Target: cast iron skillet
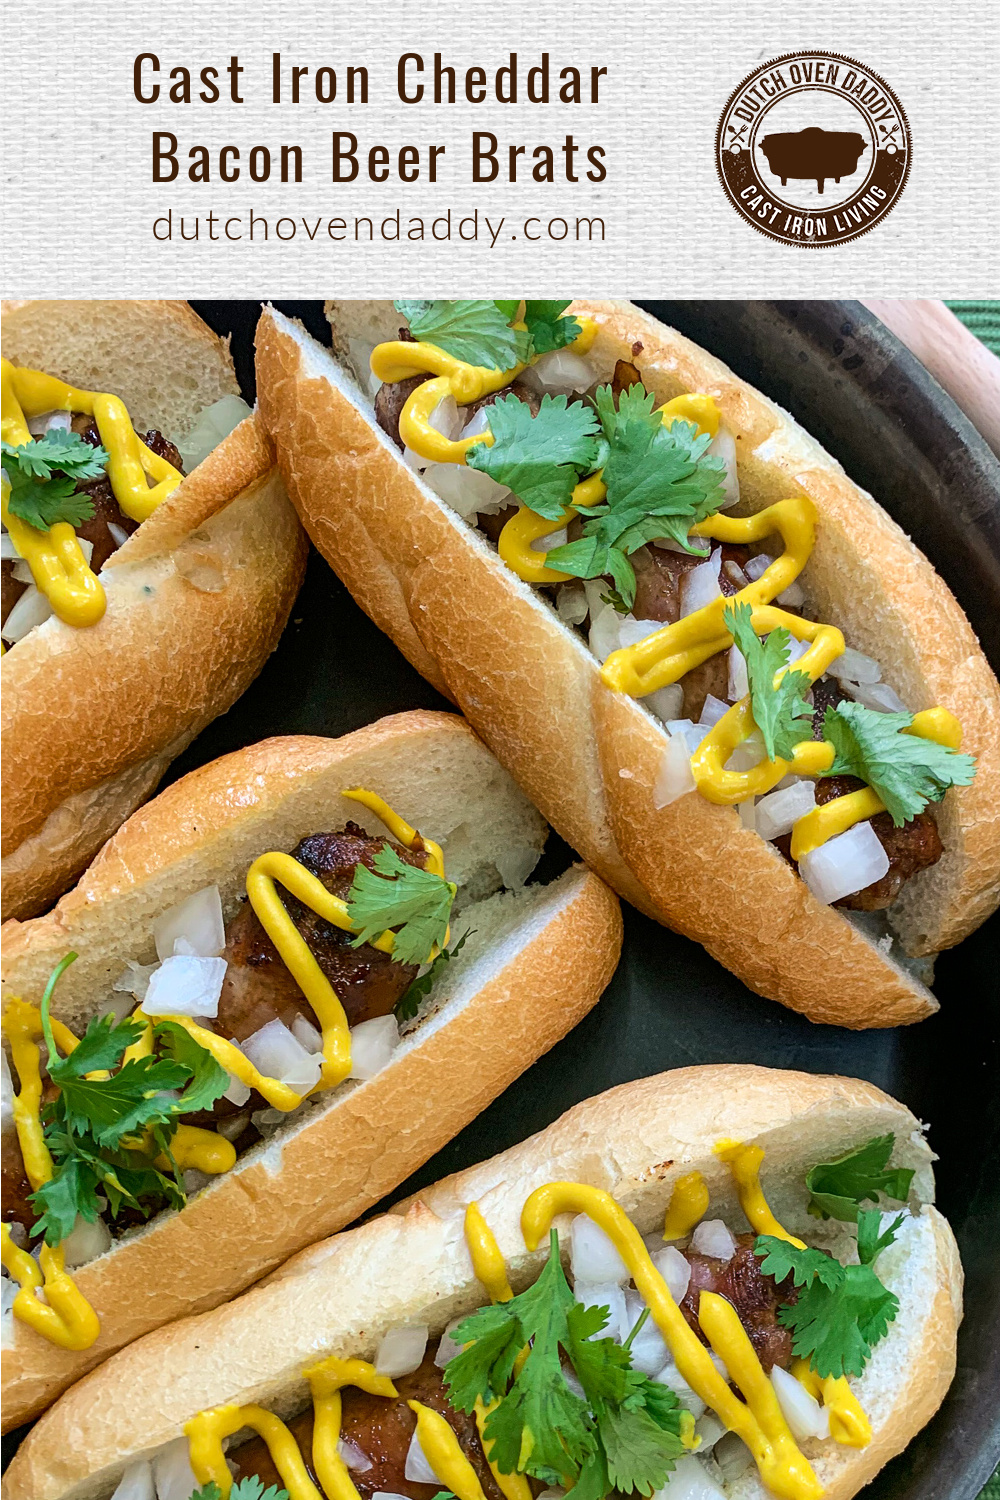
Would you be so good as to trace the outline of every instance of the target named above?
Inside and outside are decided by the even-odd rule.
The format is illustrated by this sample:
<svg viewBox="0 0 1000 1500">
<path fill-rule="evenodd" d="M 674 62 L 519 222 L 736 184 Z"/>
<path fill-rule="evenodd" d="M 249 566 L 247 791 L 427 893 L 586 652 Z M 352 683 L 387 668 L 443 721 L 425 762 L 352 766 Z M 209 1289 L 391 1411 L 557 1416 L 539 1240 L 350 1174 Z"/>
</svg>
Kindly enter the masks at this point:
<svg viewBox="0 0 1000 1500">
<path fill-rule="evenodd" d="M 940 1414 L 865 1491 L 870 1500 L 973 1500 L 1000 1458 L 1000 1421 L 994 1396 L 1000 1382 L 1000 1283 L 995 1272 L 1000 1211 L 1000 1126 L 996 1109 L 1000 1009 L 995 960 L 999 918 L 940 960 L 936 990 L 943 1006 L 938 1017 L 911 1028 L 858 1033 L 817 1025 L 755 995 L 693 944 L 626 908 L 626 940 L 621 966 L 600 1004 L 572 1035 L 540 1061 L 393 1196 L 393 1200 L 507 1147 L 542 1128 L 574 1103 L 622 1082 L 686 1064 L 735 1061 L 865 1077 L 902 1100 L 931 1125 L 930 1140 L 940 1156 L 938 1202 L 958 1235 L 966 1274 L 966 1317 L 960 1334 L 957 1376 Z M 902 523 L 955 589 L 997 668 L 1000 663 L 1000 465 L 955 405 L 897 340 L 859 304 L 842 302 L 648 303 L 649 310 L 695 339 L 788 409 Z M 218 755 L 273 734 L 308 733 L 339 735 L 390 712 L 416 707 L 448 707 L 360 611 L 321 559 L 313 553 L 302 593 L 276 654 L 235 708 L 208 728 L 171 769 L 169 781 Z M 233 353 L 248 400 L 253 390 L 252 341 L 259 305 L 244 301 L 193 304 L 219 332 L 233 334 Z M 314 303 L 277 304 L 326 340 L 322 306 Z"/>
</svg>

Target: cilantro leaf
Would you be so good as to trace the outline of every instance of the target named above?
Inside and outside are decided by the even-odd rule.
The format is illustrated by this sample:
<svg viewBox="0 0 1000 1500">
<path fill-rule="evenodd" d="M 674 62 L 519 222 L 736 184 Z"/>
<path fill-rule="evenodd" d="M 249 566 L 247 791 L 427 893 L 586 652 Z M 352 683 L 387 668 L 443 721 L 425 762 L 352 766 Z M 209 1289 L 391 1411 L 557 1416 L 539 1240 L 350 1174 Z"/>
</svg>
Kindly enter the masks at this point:
<svg viewBox="0 0 1000 1500">
<path fill-rule="evenodd" d="M 903 1168 L 887 1169 L 895 1140 L 892 1133 L 873 1139 L 865 1145 L 830 1162 L 814 1165 L 806 1175 L 806 1185 L 810 1195 L 809 1212 L 815 1216 L 851 1222 L 857 1218 L 858 1208 L 863 1201 L 876 1201 L 881 1192 L 894 1201 L 906 1202 L 914 1172 Z"/>
<path fill-rule="evenodd" d="M 270 1486 L 265 1490 L 262 1482 L 257 1475 L 249 1475 L 235 1482 L 230 1492 L 230 1500 L 289 1500 L 288 1493 L 285 1489 L 277 1486 Z M 221 1492 L 215 1481 L 210 1481 L 192 1493 L 189 1500 L 221 1500 Z M 433 1500 L 439 1500 L 436 1495 Z"/>
<path fill-rule="evenodd" d="M 76 1134 L 63 1123 L 49 1119 L 45 1126 L 45 1140 L 54 1161 L 53 1177 L 31 1195 L 31 1201 L 40 1216 L 31 1230 L 33 1235 L 43 1234 L 48 1245 L 57 1246 L 72 1229 L 77 1213 L 91 1223 L 103 1208 L 97 1199 L 98 1190 L 106 1196 L 111 1215 L 115 1218 L 123 1205 L 148 1214 L 165 1202 L 176 1208 L 183 1207 L 186 1196 L 176 1182 L 152 1166 L 149 1156 L 137 1150 L 103 1148 L 90 1133 Z"/>
<path fill-rule="evenodd" d="M 186 1029 L 176 1023 L 167 1021 L 155 1025 L 155 1036 L 176 1063 L 186 1069 L 190 1077 L 179 1099 L 172 1104 L 173 1114 L 210 1109 L 212 1105 L 225 1091 L 229 1084 L 229 1075 L 204 1047 L 199 1044 Z"/>
<path fill-rule="evenodd" d="M 670 536 L 688 551 L 700 550 L 689 541 L 690 528 L 716 511 L 724 501 L 723 460 L 705 455 L 711 440 L 708 434 L 698 435 L 692 424 L 677 420 L 667 428 L 653 411 L 654 396 L 637 383 L 621 394 L 616 410 L 610 386 L 597 391 L 596 405 L 609 450 L 603 464 L 603 478 L 607 491 L 605 503 L 586 508 L 582 538 L 549 552 L 547 562 L 551 567 L 587 579 L 610 574 L 623 601 L 631 608 L 637 583 L 628 555 L 656 538 Z"/>
<path fill-rule="evenodd" d="M 860 778 L 876 792 L 897 827 L 917 816 L 929 802 L 940 800 L 949 787 L 969 785 L 975 773 L 975 758 L 905 731 L 914 721 L 909 713 L 887 713 L 871 710 L 856 702 L 845 700 L 835 709 L 827 709 L 824 720 L 824 737 L 833 743 L 836 754 L 828 775 L 852 775 Z"/>
<path fill-rule="evenodd" d="M 565 347 L 579 337 L 581 326 L 575 317 L 562 317 L 571 302 L 567 300 L 526 300 L 524 319 L 530 340 L 532 353 L 538 355 Z"/>
<path fill-rule="evenodd" d="M 493 299 L 496 307 L 499 309 L 508 323 L 513 321 L 521 305 L 521 299 Z"/>
<path fill-rule="evenodd" d="M 591 408 L 579 401 L 569 403 L 566 396 L 543 395 L 537 416 L 533 416 L 528 405 L 510 394 L 485 409 L 494 444 L 476 443 L 466 452 L 467 465 L 486 474 L 507 487 L 534 512 L 551 520 L 560 518 L 582 473 L 589 472 L 598 462 L 597 420 Z"/>
<path fill-rule="evenodd" d="M 59 1055 L 53 1041 L 48 1041 L 48 1070 L 53 1081 L 60 1084 L 83 1078 L 87 1073 L 114 1068 L 119 1064 L 127 1048 L 139 1040 L 143 1030 L 142 1022 L 127 1020 L 117 1023 L 111 1015 L 92 1018 L 76 1048 L 64 1058 Z M 48 1001 L 43 1000 L 43 1016 L 48 1017 Z"/>
<path fill-rule="evenodd" d="M 191 1076 L 187 1068 L 171 1061 L 148 1056 L 130 1060 L 109 1078 L 60 1077 L 57 1081 L 60 1089 L 59 1100 L 64 1118 L 75 1133 L 91 1132 L 100 1146 L 117 1147 L 125 1137 L 134 1135 L 150 1124 L 171 1122 L 176 1113 L 174 1099 L 161 1097 L 165 1091 L 181 1088 Z"/>
<path fill-rule="evenodd" d="M 38 1217 L 31 1230 L 34 1235 L 43 1234 L 50 1245 L 58 1245 L 70 1234 L 79 1214 L 89 1223 L 94 1223 L 100 1210 L 97 1190 L 100 1184 L 100 1177 L 80 1158 L 71 1156 L 56 1166 L 51 1178 L 40 1186 L 31 1196 L 31 1202 Z M 51 1150 L 51 1138 L 46 1138 Z"/>
<path fill-rule="evenodd" d="M 77 526 L 94 516 L 94 504 L 90 497 L 76 491 L 77 481 L 95 478 L 102 475 L 109 456 L 105 449 L 87 444 L 78 433 L 57 429 L 35 440 L 16 446 L 5 442 L 1 444 L 3 465 L 10 487 L 9 507 L 12 514 L 38 530 L 46 530 L 60 520 Z"/>
<path fill-rule="evenodd" d="M 494 300 L 449 301 L 433 300 L 396 300 L 393 307 L 408 321 L 411 332 L 417 340 L 429 342 L 458 359 L 478 367 L 506 371 L 523 362 L 527 355 L 527 336 L 509 327 L 509 319 Z"/>
<path fill-rule="evenodd" d="M 801 1289 L 796 1303 L 779 1308 L 778 1321 L 792 1330 L 794 1355 L 809 1358 L 811 1367 L 821 1376 L 861 1375 L 874 1347 L 885 1335 L 898 1310 L 898 1298 L 883 1285 L 873 1267 L 874 1259 L 894 1241 L 902 1215 L 880 1235 L 881 1215 L 877 1212 L 858 1212 L 858 1248 L 860 1264 L 845 1266 L 816 1250 L 801 1250 L 771 1236 L 759 1236 L 753 1253 L 762 1258 L 761 1270 L 781 1281 L 791 1273 L 795 1286 Z"/>
<path fill-rule="evenodd" d="M 357 865 L 347 901 L 349 915 L 357 933 L 352 943 L 356 947 L 371 941 L 387 929 L 396 929 L 393 958 L 400 963 L 426 963 L 432 949 L 443 944 L 457 887 L 440 876 L 403 861 L 391 846 L 386 843 L 374 857 L 375 874 L 362 864 Z"/>
<path fill-rule="evenodd" d="M 763 739 L 768 759 L 773 761 L 777 756 L 790 760 L 796 745 L 810 734 L 804 732 L 804 721 L 811 723 L 812 711 L 805 699 L 812 682 L 806 673 L 789 669 L 775 685 L 775 675 L 789 660 L 791 635 L 787 629 L 778 627 L 761 640 L 752 626 L 752 609 L 746 602 L 725 608 L 724 621 L 746 662 L 752 715 Z"/>
<path fill-rule="evenodd" d="M 468 929 L 451 949 L 443 948 L 430 965 L 425 973 L 414 979 L 394 1007 L 394 1013 L 398 1021 L 405 1021 L 411 1019 L 416 1015 L 423 1000 L 430 993 L 431 989 L 445 967 L 462 949 L 474 930 Z"/>
</svg>

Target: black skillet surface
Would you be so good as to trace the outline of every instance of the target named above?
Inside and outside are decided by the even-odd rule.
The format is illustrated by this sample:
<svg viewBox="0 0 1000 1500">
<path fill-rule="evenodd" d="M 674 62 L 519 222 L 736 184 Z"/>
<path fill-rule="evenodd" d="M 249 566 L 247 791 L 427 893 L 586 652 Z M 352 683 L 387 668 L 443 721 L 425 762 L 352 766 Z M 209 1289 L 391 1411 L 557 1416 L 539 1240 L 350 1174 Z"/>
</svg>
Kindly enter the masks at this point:
<svg viewBox="0 0 1000 1500">
<path fill-rule="evenodd" d="M 995 1395 L 1000 1379 L 1000 1280 L 996 1272 L 1000 1217 L 1000 1126 L 994 1102 L 1000 1065 L 1000 992 L 995 977 L 999 918 L 941 959 L 936 987 L 941 1014 L 917 1027 L 860 1033 L 815 1025 L 751 993 L 700 949 L 626 907 L 626 941 L 621 965 L 602 1001 L 573 1034 L 532 1068 L 392 1198 L 500 1151 L 549 1123 L 573 1103 L 622 1082 L 685 1064 L 736 1061 L 864 1077 L 901 1099 L 931 1125 L 930 1139 L 940 1157 L 938 1201 L 958 1235 L 966 1273 L 966 1318 L 960 1336 L 958 1373 L 941 1413 L 864 1492 L 871 1500 L 973 1500 L 1000 1457 L 1000 1424 Z M 952 585 L 982 637 L 996 669 L 1000 663 L 1000 465 L 948 397 L 882 325 L 856 303 L 712 303 L 650 303 L 650 310 L 704 345 L 794 414 L 909 531 Z M 341 734 L 390 712 L 415 707 L 448 707 L 361 612 L 315 553 L 288 629 L 259 679 L 229 713 L 209 727 L 171 769 L 169 780 L 227 751 L 276 733 Z M 252 345 L 257 303 L 194 303 L 216 330 L 233 335 L 233 354 L 248 400 L 253 390 Z M 320 304 L 278 304 L 325 338 Z"/>
</svg>

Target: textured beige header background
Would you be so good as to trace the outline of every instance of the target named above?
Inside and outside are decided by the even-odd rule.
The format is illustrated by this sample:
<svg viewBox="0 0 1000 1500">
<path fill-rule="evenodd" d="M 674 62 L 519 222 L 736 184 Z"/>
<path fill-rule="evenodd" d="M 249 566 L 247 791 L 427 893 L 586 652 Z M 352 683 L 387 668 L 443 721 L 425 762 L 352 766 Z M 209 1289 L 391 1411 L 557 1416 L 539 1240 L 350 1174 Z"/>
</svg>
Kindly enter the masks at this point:
<svg viewBox="0 0 1000 1500">
<path fill-rule="evenodd" d="M 4 76 L 3 289 L 7 295 L 281 296 L 530 292 L 568 295 L 574 288 L 642 296 L 924 295 L 972 297 L 996 293 L 1000 260 L 1000 32 L 994 0 L 947 6 L 936 0 L 743 1 L 739 3 L 531 0 L 526 4 L 285 0 L 256 4 L 124 0 L 113 6 L 51 1 L 31 14 L 22 8 L 8 24 Z M 800 249 L 772 243 L 738 218 L 717 181 L 713 152 L 717 120 L 730 91 L 760 62 L 798 48 L 845 52 L 882 75 L 899 96 L 912 127 L 913 157 L 909 182 L 895 210 L 867 236 L 841 247 Z M 553 66 L 608 67 L 598 106 L 402 105 L 395 94 L 395 62 L 404 51 L 437 52 L 460 71 L 479 64 L 491 75 L 515 49 L 525 70 L 547 49 Z M 299 143 L 306 159 L 303 183 L 188 183 L 151 183 L 152 131 L 173 131 L 182 163 L 191 144 L 252 146 Z M 567 132 L 608 152 L 605 184 L 470 184 L 469 146 L 472 130 L 490 130 L 505 143 L 559 146 Z M 140 50 L 157 53 L 164 71 L 175 65 L 224 67 L 234 51 L 243 66 L 244 104 L 139 105 L 132 95 L 132 61 Z M 438 184 L 330 183 L 330 134 L 352 130 L 362 145 L 447 144 Z M 270 104 L 271 51 L 292 65 L 368 66 L 369 105 Z M 449 243 L 354 243 L 353 217 L 366 214 L 375 224 L 399 207 L 403 224 L 452 212 L 453 238 Z M 527 216 L 554 217 L 603 216 L 605 243 L 524 239 Z M 209 243 L 205 219 L 208 213 L 242 218 L 242 241 Z M 480 239 L 471 245 L 456 242 L 457 220 L 479 212 Z M 251 209 L 271 225 L 267 243 L 245 237 Z M 171 210 L 175 240 L 158 244 L 152 222 Z M 325 231 L 330 217 L 346 218 L 351 237 L 334 244 Z M 278 242 L 273 225 L 282 214 L 299 225 L 294 240 Z M 179 221 L 199 217 L 201 238 L 179 243 Z M 504 221 L 492 248 L 483 217 Z M 300 221 L 322 226 L 310 243 Z"/>
</svg>

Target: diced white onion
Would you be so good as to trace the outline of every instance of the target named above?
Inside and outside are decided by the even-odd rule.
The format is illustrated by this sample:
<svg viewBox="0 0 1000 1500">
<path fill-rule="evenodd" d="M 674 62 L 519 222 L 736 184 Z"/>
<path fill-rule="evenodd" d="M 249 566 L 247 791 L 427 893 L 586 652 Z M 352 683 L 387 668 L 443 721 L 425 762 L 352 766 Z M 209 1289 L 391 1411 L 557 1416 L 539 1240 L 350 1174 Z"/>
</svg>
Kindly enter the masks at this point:
<svg viewBox="0 0 1000 1500">
<path fill-rule="evenodd" d="M 749 581 L 755 581 L 761 577 L 766 570 L 776 559 L 765 553 L 761 553 L 750 558 L 744 566 L 744 571 Z"/>
<path fill-rule="evenodd" d="M 721 1472 L 725 1483 L 732 1486 L 754 1462 L 749 1448 L 735 1432 L 726 1432 L 717 1442 L 713 1449 L 713 1457 Z"/>
<path fill-rule="evenodd" d="M 707 560 L 684 572 L 681 579 L 679 601 L 680 605 L 679 610 L 680 617 L 686 617 L 707 605 L 720 596 L 722 592 L 719 581 L 721 558 L 721 549 L 716 548 Z"/>
<path fill-rule="evenodd" d="M 728 659 L 728 673 L 727 694 L 730 704 L 735 703 L 747 695 L 749 689 L 747 667 L 745 657 L 735 644 L 729 648 Z"/>
<path fill-rule="evenodd" d="M 278 1019 L 273 1019 L 240 1044 L 241 1049 L 263 1076 L 281 1081 L 300 1094 L 308 1093 L 319 1080 L 323 1058 L 307 1051 L 284 1023 Z"/>
<path fill-rule="evenodd" d="M 592 620 L 590 632 L 590 648 L 602 663 L 616 650 L 636 645 L 650 635 L 664 628 L 662 622 L 635 619 L 630 613 L 622 617 L 611 605 L 605 605 Z"/>
<path fill-rule="evenodd" d="M 706 456 L 722 459 L 727 467 L 723 482 L 725 499 L 720 509 L 725 510 L 737 504 L 740 496 L 736 459 L 736 445 L 734 434 L 721 424 L 719 430 L 706 451 Z"/>
<path fill-rule="evenodd" d="M 731 704 L 717 698 L 713 694 L 708 694 L 701 711 L 699 722 L 707 730 L 711 728 L 723 718 L 730 708 Z"/>
<path fill-rule="evenodd" d="M 503 850 L 496 856 L 494 862 L 506 889 L 521 890 L 540 859 L 540 851 L 530 846 L 519 846 Z"/>
<path fill-rule="evenodd" d="M 684 691 L 682 683 L 672 683 L 647 695 L 642 700 L 643 704 L 655 715 L 664 722 L 677 719 L 683 708 Z"/>
<path fill-rule="evenodd" d="M 251 408 L 239 397 L 230 393 L 201 411 L 190 431 L 176 443 L 185 471 L 189 473 L 208 456 L 237 425 L 251 415 Z"/>
<path fill-rule="evenodd" d="M 464 439 L 485 434 L 489 429 L 489 407 L 482 407 L 466 422 L 461 434 Z"/>
<path fill-rule="evenodd" d="M 675 1363 L 671 1360 L 667 1365 L 653 1377 L 657 1383 L 666 1385 L 675 1392 L 681 1405 L 697 1420 L 706 1410 L 706 1404 L 683 1379 Z"/>
<path fill-rule="evenodd" d="M 603 1329 L 590 1337 L 597 1338 L 610 1338 L 619 1343 L 623 1343 L 631 1328 L 627 1313 L 625 1294 L 621 1286 L 614 1281 L 594 1282 L 574 1280 L 574 1296 L 577 1302 L 586 1307 L 608 1308 L 607 1322 Z"/>
<path fill-rule="evenodd" d="M 15 645 L 32 630 L 49 618 L 53 612 L 48 598 L 32 583 L 27 587 L 14 604 L 2 628 L 3 639 Z"/>
<path fill-rule="evenodd" d="M 691 1240 L 691 1248 L 700 1254 L 728 1261 L 736 1252 L 736 1241 L 723 1220 L 715 1219 L 701 1221 L 693 1232 Z"/>
<path fill-rule="evenodd" d="M 162 914 L 153 925 L 153 933 L 157 954 L 162 961 L 176 953 L 175 942 L 182 938 L 189 946 L 191 953 L 204 957 L 216 957 L 222 954 L 226 941 L 220 892 L 215 884 L 196 892 Z"/>
<path fill-rule="evenodd" d="M 877 661 L 852 648 L 848 647 L 828 666 L 827 671 L 838 680 L 847 679 L 856 684 L 872 684 L 881 681 L 881 667 Z"/>
<path fill-rule="evenodd" d="M 886 683 L 864 684 L 843 680 L 841 686 L 847 695 L 864 706 L 874 711 L 904 713 L 908 712 L 907 706 L 893 688 Z"/>
<path fill-rule="evenodd" d="M 691 751 L 685 738 L 680 735 L 672 735 L 663 753 L 653 789 L 653 804 L 656 809 L 662 809 L 695 789 L 695 784 L 690 765 Z"/>
<path fill-rule="evenodd" d="M 13 1305 L 19 1289 L 17 1283 L 4 1272 L 0 1277 L 0 1347 L 7 1350 L 14 1344 L 16 1337 L 16 1327 L 13 1309 Z"/>
<path fill-rule="evenodd" d="M 0 534 L 0 560 L 9 561 L 16 561 L 20 555 L 17 551 L 12 538 L 5 529 Z"/>
<path fill-rule="evenodd" d="M 236 1074 L 229 1073 L 229 1084 L 223 1095 L 226 1100 L 239 1107 L 247 1103 L 251 1095 L 251 1089 L 240 1080 Z"/>
<path fill-rule="evenodd" d="M 153 1461 L 153 1471 L 156 1489 L 157 1500 L 190 1500 L 192 1493 L 197 1491 L 198 1483 L 190 1466 L 188 1441 L 186 1437 L 181 1437 L 168 1444 Z"/>
<path fill-rule="evenodd" d="M 294 1018 L 291 1029 L 293 1034 L 308 1053 L 315 1054 L 322 1053 L 323 1043 L 322 1033 L 303 1015 L 299 1012 Z"/>
<path fill-rule="evenodd" d="M 413 1373 L 423 1361 L 429 1336 L 428 1325 L 397 1325 L 388 1329 L 380 1341 L 375 1360 L 376 1372 L 392 1379 Z"/>
<path fill-rule="evenodd" d="M 408 447 L 404 446 L 402 454 L 403 461 L 414 473 L 422 474 L 430 462 L 427 458 Z"/>
<path fill-rule="evenodd" d="M 156 1492 L 154 1484 L 152 1466 L 149 1462 L 141 1461 L 127 1468 L 111 1500 L 156 1500 Z"/>
<path fill-rule="evenodd" d="M 0 1048 L 0 1072 L 2 1072 L 2 1092 L 0 1092 L 0 1129 L 6 1131 L 12 1127 L 14 1122 L 12 1077 L 6 1051 Z"/>
<path fill-rule="evenodd" d="M 828 841 L 804 856 L 799 862 L 799 873 L 818 900 L 831 904 L 882 879 L 889 869 L 889 859 L 870 822 L 864 821 Z"/>
<path fill-rule="evenodd" d="M 15 581 L 29 585 L 34 581 L 32 572 L 27 561 L 19 558 L 14 564 L 11 570 L 11 575 Z"/>
<path fill-rule="evenodd" d="M 70 1270 L 82 1266 L 104 1254 L 112 1245 L 112 1235 L 106 1223 L 98 1216 L 92 1224 L 78 1215 L 72 1230 L 62 1243 L 66 1265 Z"/>
<path fill-rule="evenodd" d="M 805 593 L 798 580 L 794 580 L 787 588 L 777 596 L 776 601 L 777 605 L 799 610 L 805 602 Z"/>
<path fill-rule="evenodd" d="M 216 957 L 206 957 L 178 954 L 166 959 L 152 975 L 143 1003 L 143 1010 L 150 1015 L 179 1014 L 194 1018 L 217 1018 L 219 1000 L 227 966 L 226 960 Z"/>
<path fill-rule="evenodd" d="M 738 563 L 731 559 L 723 561 L 721 572 L 740 590 L 748 586 L 749 581 Z"/>
<path fill-rule="evenodd" d="M 762 838 L 769 841 L 790 832 L 795 822 L 814 808 L 816 803 L 814 782 L 803 779 L 784 789 L 774 791 L 760 798 L 756 806 L 756 830 Z"/>
<path fill-rule="evenodd" d="M 520 379 L 533 388 L 555 395 L 562 394 L 569 395 L 587 390 L 594 383 L 595 373 L 589 361 L 567 349 L 560 349 L 545 353 L 538 360 L 523 371 Z"/>
<path fill-rule="evenodd" d="M 801 1442 L 809 1438 L 824 1439 L 830 1436 L 829 1414 L 825 1407 L 821 1406 L 797 1379 L 787 1371 L 776 1365 L 771 1370 L 770 1378 L 783 1415 L 796 1441 Z"/>
<path fill-rule="evenodd" d="M 553 532 L 539 538 L 531 543 L 532 550 L 544 553 L 567 544 L 568 539 L 567 528 L 563 527 Z"/>
<path fill-rule="evenodd" d="M 614 1244 L 607 1234 L 585 1214 L 579 1214 L 573 1220 L 570 1227 L 570 1262 L 573 1280 L 592 1283 L 613 1282 L 621 1285 L 630 1281 L 630 1273 Z"/>
<path fill-rule="evenodd" d="M 652 1257 L 653 1263 L 666 1283 L 668 1289 L 675 1302 L 680 1303 L 687 1292 L 691 1273 L 690 1264 L 685 1256 L 675 1246 L 669 1245 L 653 1253 Z"/>
<path fill-rule="evenodd" d="M 250 1115 L 246 1112 L 241 1112 L 236 1114 L 219 1119 L 215 1128 L 220 1136 L 232 1142 L 238 1139 L 247 1127 Z M 249 1088 L 246 1093 L 249 1097 Z"/>
<path fill-rule="evenodd" d="M 756 823 L 754 799 L 752 797 L 736 804 L 742 826 L 749 831 L 756 831 Z"/>
<path fill-rule="evenodd" d="M 589 606 L 585 591 L 576 582 L 559 585 L 556 592 L 556 610 L 561 620 L 569 626 L 582 625 L 589 613 Z"/>
<path fill-rule="evenodd" d="M 285 1112 L 270 1107 L 250 1113 L 251 1123 L 263 1136 L 268 1136 L 274 1133 L 286 1118 Z"/>
<path fill-rule="evenodd" d="M 792 667 L 799 659 L 805 655 L 810 648 L 811 644 L 808 640 L 801 640 L 793 636 L 789 640 L 787 666 Z"/>
<path fill-rule="evenodd" d="M 652 1378 L 671 1358 L 670 1351 L 655 1321 L 650 1314 L 631 1342 L 632 1366 Z M 635 1290 L 628 1290 L 626 1294 L 626 1337 L 630 1335 L 647 1305 Z"/>
<path fill-rule="evenodd" d="M 27 425 L 32 435 L 39 436 L 55 430 L 69 431 L 72 427 L 73 413 L 67 410 L 54 410 L 32 418 L 28 418 Z"/>
<path fill-rule="evenodd" d="M 352 1066 L 349 1077 L 365 1082 L 374 1077 L 389 1064 L 400 1040 L 397 1022 L 393 1014 L 363 1021 L 353 1028 L 350 1033 Z"/>
<path fill-rule="evenodd" d="M 432 1485 L 441 1483 L 425 1454 L 416 1431 L 414 1430 L 407 1453 L 404 1470 L 404 1477 L 408 1482 Z"/>
<path fill-rule="evenodd" d="M 657 1500 L 725 1500 L 725 1491 L 710 1475 L 706 1467 L 693 1455 L 688 1454 L 677 1459 L 664 1487 L 657 1492 Z"/>
<path fill-rule="evenodd" d="M 129 538 L 129 534 L 124 528 L 118 524 L 113 522 L 107 522 L 107 529 L 115 542 L 117 547 L 122 547 Z"/>
<path fill-rule="evenodd" d="M 190 1196 L 199 1192 L 213 1181 L 213 1176 L 190 1167 L 182 1173 L 182 1182 L 186 1194 Z"/>
<path fill-rule="evenodd" d="M 142 965 L 132 960 L 126 960 L 126 971 L 113 983 L 113 991 L 131 995 L 137 1001 L 143 1000 L 148 990 L 151 977 L 159 966 L 158 964 Z"/>
<path fill-rule="evenodd" d="M 373 1493 L 372 1500 L 410 1500 L 410 1497 L 402 1495 L 398 1492 L 384 1491 L 377 1491 Z M 438 1483 L 435 1479 L 434 1484 Z"/>
<path fill-rule="evenodd" d="M 712 1412 L 707 1412 L 698 1421 L 695 1428 L 695 1435 L 702 1440 L 698 1451 L 701 1455 L 711 1451 L 727 1430 Z"/>
<path fill-rule="evenodd" d="M 456 440 L 463 429 L 463 419 L 453 396 L 449 395 L 438 402 L 428 419 L 429 425 L 449 440 Z"/>
<path fill-rule="evenodd" d="M 471 520 L 477 513 L 494 514 L 501 510 L 510 498 L 510 490 L 496 481 L 489 475 L 463 465 L 444 463 L 431 463 L 426 465 L 423 475 L 424 481 L 441 499 L 465 520 Z"/>
<path fill-rule="evenodd" d="M 350 1470 L 361 1473 L 368 1471 L 373 1467 L 372 1461 L 355 1442 L 348 1438 L 340 1438 L 337 1445 L 338 1453 L 345 1466 Z"/>
<path fill-rule="evenodd" d="M 443 1369 L 457 1354 L 461 1352 L 464 1346 L 456 1342 L 452 1335 L 454 1330 L 463 1319 L 457 1318 L 448 1324 L 441 1336 L 434 1360 L 436 1366 Z"/>
<path fill-rule="evenodd" d="M 733 771 L 743 771 L 751 769 L 766 758 L 766 753 L 760 732 L 756 730 L 743 741 L 737 745 L 726 763 L 726 769 Z"/>
</svg>

